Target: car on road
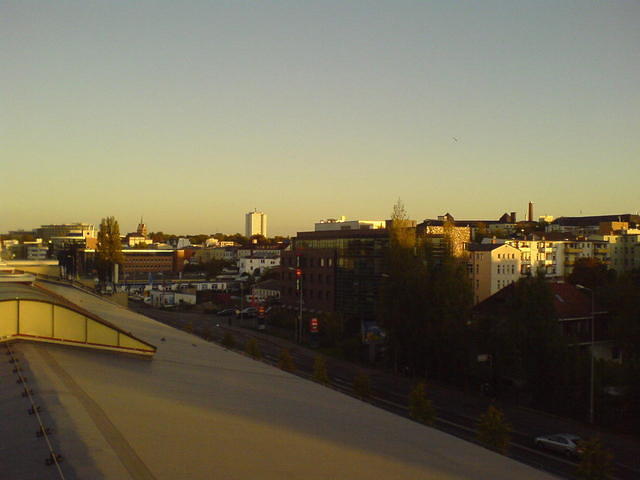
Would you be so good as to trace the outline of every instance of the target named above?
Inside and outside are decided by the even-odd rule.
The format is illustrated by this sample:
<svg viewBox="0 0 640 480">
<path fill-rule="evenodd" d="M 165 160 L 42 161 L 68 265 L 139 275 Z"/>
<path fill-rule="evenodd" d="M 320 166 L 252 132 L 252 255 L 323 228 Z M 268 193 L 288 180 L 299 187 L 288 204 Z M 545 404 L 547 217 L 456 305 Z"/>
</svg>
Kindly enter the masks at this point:
<svg viewBox="0 0 640 480">
<path fill-rule="evenodd" d="M 566 456 L 576 458 L 580 457 L 583 451 L 581 444 L 582 439 L 578 435 L 565 433 L 555 434 L 539 436 L 534 439 L 534 442 L 537 448 L 556 452 Z"/>
<path fill-rule="evenodd" d="M 238 317 L 242 316 L 246 318 L 251 318 L 257 316 L 258 311 L 257 308 L 253 307 L 247 307 L 240 311 L 241 312 L 237 315 Z"/>
<path fill-rule="evenodd" d="M 235 309 L 225 309 L 216 313 L 216 315 L 221 316 L 229 316 L 237 314 Z"/>
</svg>

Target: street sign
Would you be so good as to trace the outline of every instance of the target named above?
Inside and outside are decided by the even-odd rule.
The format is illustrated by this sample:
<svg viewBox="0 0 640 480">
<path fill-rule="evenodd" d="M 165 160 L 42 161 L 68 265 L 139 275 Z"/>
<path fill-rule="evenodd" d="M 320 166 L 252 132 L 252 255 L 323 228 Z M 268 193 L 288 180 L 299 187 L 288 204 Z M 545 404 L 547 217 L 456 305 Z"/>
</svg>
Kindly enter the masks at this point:
<svg viewBox="0 0 640 480">
<path fill-rule="evenodd" d="M 313 333 L 318 333 L 319 329 L 319 324 L 318 319 L 314 317 L 310 319 L 310 332 Z"/>
</svg>

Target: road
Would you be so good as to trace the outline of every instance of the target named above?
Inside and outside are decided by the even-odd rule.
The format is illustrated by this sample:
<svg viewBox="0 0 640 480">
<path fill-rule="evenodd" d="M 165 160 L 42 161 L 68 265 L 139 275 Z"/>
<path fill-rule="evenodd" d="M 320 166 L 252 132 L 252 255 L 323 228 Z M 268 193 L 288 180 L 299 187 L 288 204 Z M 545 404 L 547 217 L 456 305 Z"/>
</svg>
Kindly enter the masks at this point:
<svg viewBox="0 0 640 480">
<path fill-rule="evenodd" d="M 232 333 L 236 341 L 236 349 L 243 350 L 247 341 L 252 338 L 257 341 L 264 361 L 277 366 L 282 348 L 289 349 L 296 367 L 296 374 L 311 379 L 316 352 L 283 339 L 252 330 L 229 325 L 230 317 L 220 317 L 208 314 L 159 310 L 140 303 L 131 303 L 131 309 L 169 325 L 204 336 L 209 336 L 213 341 L 220 342 L 226 331 Z M 509 456 L 519 461 L 567 479 L 576 479 L 576 461 L 535 449 L 532 439 L 539 435 L 568 431 L 588 437 L 593 433 L 587 431 L 589 427 L 575 422 L 516 407 L 501 406 L 513 428 Z M 365 371 L 371 380 L 372 392 L 370 403 L 399 415 L 408 417 L 407 399 L 415 380 L 378 370 L 366 368 L 344 361 L 327 358 L 327 369 L 330 380 L 330 387 L 353 396 L 353 379 L 358 372 Z M 469 441 L 476 442 L 475 424 L 480 414 L 486 410 L 490 400 L 482 396 L 463 392 L 438 385 L 428 384 L 428 394 L 436 409 L 437 417 L 434 427 Z M 619 440 L 620 445 L 615 444 L 613 478 L 623 480 L 640 478 L 640 469 L 636 452 L 640 450 L 640 441 L 599 433 L 610 450 L 614 441 Z"/>
</svg>

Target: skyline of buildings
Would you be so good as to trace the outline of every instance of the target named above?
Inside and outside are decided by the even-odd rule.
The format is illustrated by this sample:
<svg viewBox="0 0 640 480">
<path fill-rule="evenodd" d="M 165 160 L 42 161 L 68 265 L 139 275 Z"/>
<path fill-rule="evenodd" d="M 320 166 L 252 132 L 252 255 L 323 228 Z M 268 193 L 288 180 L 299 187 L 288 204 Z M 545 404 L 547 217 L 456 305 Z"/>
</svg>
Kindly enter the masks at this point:
<svg viewBox="0 0 640 480">
<path fill-rule="evenodd" d="M 156 226 L 149 229 L 141 217 L 134 221 L 122 221 L 119 217 L 115 217 L 119 224 L 121 233 L 130 232 L 136 232 L 145 236 L 149 233 L 156 232 L 181 236 L 222 233 L 227 234 L 241 233 L 246 236 L 252 236 L 247 234 L 251 228 L 255 234 L 259 233 L 268 238 L 267 221 L 268 214 L 255 210 L 244 214 L 244 220 L 242 224 L 236 223 L 237 227 L 225 230 L 196 227 L 190 230 L 177 230 L 173 231 L 163 227 L 166 222 L 162 220 L 153 222 Z M 477 220 L 467 220 L 470 222 L 484 220 L 491 228 L 500 227 L 500 223 L 517 223 L 516 219 L 526 219 L 531 218 L 535 221 L 542 221 L 549 223 L 561 218 L 567 219 L 597 217 L 611 217 L 611 221 L 623 219 L 631 215 L 640 215 L 640 211 L 632 208 L 623 209 L 630 213 L 592 213 L 576 215 L 563 215 L 559 214 L 551 215 L 545 209 L 544 214 L 539 214 L 535 203 L 529 202 L 526 207 L 518 211 L 510 211 L 501 216 L 499 207 L 493 214 L 477 216 Z M 71 222 L 46 225 L 29 229 L 29 225 L 10 225 L 0 228 L 0 234 L 18 235 L 23 234 L 32 234 L 39 237 L 64 236 L 68 231 L 72 235 L 95 236 L 100 222 L 99 217 L 94 223 L 82 222 Z M 276 231 L 272 232 L 272 236 L 293 236 L 300 231 L 311 231 L 309 226 L 312 222 L 316 230 L 331 230 L 331 223 L 341 223 L 345 227 L 353 228 L 355 222 L 362 224 L 370 224 L 370 228 L 384 228 L 384 220 L 349 220 L 344 215 L 336 218 L 326 218 L 315 221 L 310 218 L 306 219 L 302 227 L 298 226 L 289 232 Z M 411 214 L 412 209 L 408 209 L 410 218 L 415 218 L 419 222 L 423 219 L 438 218 L 442 220 L 446 215 L 435 215 L 424 216 Z M 371 216 L 386 219 L 390 217 L 391 207 L 388 212 Z M 269 225 L 274 217 L 270 214 Z M 266 234 L 260 232 L 263 227 Z M 51 229 L 58 229 L 57 233 Z M 277 223 L 279 218 L 275 217 Z"/>
</svg>

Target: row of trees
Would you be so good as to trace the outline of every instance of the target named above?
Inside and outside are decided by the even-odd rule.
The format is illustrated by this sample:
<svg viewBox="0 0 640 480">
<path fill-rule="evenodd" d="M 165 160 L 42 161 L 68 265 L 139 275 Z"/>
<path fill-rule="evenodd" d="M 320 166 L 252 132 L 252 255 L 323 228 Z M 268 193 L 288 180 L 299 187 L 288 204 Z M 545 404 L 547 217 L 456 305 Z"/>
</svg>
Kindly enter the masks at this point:
<svg viewBox="0 0 640 480">
<path fill-rule="evenodd" d="M 485 447 L 505 455 L 510 447 L 512 429 L 503 412 L 492 403 L 486 411 L 478 418 L 476 426 L 476 437 L 478 442 Z M 598 437 L 582 442 L 583 452 L 576 472 L 579 478 L 586 480 L 606 480 L 611 474 L 613 457 L 609 451 L 605 449 Z M 408 411 L 411 418 L 420 423 L 431 426 L 436 422 L 436 411 L 427 395 L 425 382 L 418 382 L 410 393 L 408 400 Z M 370 377 L 365 372 L 358 372 L 353 379 L 353 393 L 362 400 L 369 400 L 372 394 Z M 317 355 L 314 361 L 312 380 L 325 386 L 330 384 L 326 360 L 323 356 Z M 292 373 L 296 371 L 295 363 L 288 349 L 283 349 L 280 354 L 278 365 L 282 370 Z M 245 353 L 253 358 L 258 360 L 262 359 L 262 354 L 256 339 L 250 338 L 245 345 Z M 221 343 L 229 348 L 235 348 L 235 341 L 231 333 L 227 331 Z"/>
</svg>

